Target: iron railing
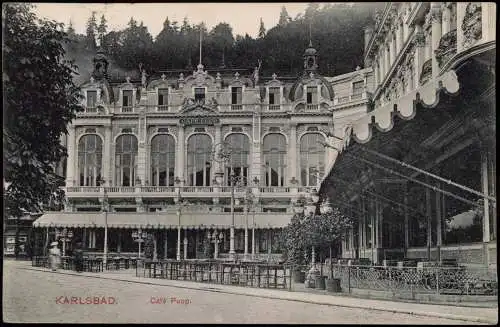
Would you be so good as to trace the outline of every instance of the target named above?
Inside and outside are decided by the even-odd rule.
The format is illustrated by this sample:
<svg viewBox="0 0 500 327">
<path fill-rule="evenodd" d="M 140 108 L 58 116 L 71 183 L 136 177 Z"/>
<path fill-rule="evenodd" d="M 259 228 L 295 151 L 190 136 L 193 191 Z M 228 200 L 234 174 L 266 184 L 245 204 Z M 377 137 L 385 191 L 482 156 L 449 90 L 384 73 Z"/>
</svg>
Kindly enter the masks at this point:
<svg viewBox="0 0 500 327">
<path fill-rule="evenodd" d="M 137 265 L 136 272 L 136 277 L 159 278 L 171 280 L 178 280 L 202 282 L 219 284 L 232 285 L 261 288 L 291 289 L 291 270 L 283 265 L 275 264 L 249 263 L 232 263 L 208 260 L 162 260 L 158 261 L 144 261 Z"/>
<path fill-rule="evenodd" d="M 352 266 L 332 264 L 333 273 L 333 277 L 341 280 L 342 288 L 350 292 L 352 288 L 391 291 L 399 293 L 413 293 L 451 295 L 498 295 L 498 277 L 496 273 L 485 268 L 457 267 L 444 267 L 440 266 L 432 267 L 394 267 L 372 266 Z M 325 276 L 330 276 L 330 268 L 327 264 L 323 270 Z"/>
</svg>

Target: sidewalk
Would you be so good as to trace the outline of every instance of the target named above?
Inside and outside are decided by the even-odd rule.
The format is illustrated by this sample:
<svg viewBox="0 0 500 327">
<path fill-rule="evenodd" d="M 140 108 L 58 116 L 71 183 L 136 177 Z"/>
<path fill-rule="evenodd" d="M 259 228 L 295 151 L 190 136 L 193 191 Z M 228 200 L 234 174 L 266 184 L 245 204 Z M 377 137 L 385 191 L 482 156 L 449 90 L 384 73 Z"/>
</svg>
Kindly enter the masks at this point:
<svg viewBox="0 0 500 327">
<path fill-rule="evenodd" d="M 129 282 L 199 290 L 274 299 L 294 301 L 315 304 L 374 310 L 415 315 L 450 319 L 462 321 L 470 321 L 480 323 L 497 324 L 498 320 L 498 307 L 494 308 L 481 308 L 447 305 L 440 305 L 400 302 L 357 298 L 338 295 L 329 295 L 306 292 L 266 289 L 250 288 L 226 285 L 201 283 L 184 281 L 135 277 L 135 269 L 111 271 L 97 273 L 90 273 L 84 272 L 80 273 L 64 270 L 58 270 L 57 273 L 84 277 L 106 279 Z M 18 266 L 19 268 L 49 272 L 49 269 L 34 267 L 29 263 Z"/>
</svg>

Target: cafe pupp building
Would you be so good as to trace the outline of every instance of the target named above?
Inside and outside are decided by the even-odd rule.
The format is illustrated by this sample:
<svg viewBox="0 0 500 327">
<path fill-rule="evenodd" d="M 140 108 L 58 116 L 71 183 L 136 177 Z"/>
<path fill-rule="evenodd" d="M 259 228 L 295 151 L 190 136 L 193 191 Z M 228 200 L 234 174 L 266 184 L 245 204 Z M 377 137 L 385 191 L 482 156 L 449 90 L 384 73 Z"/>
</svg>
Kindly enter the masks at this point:
<svg viewBox="0 0 500 327">
<path fill-rule="evenodd" d="M 278 232 L 290 221 L 293 214 L 293 203 L 299 196 L 317 189 L 334 158 L 335 151 L 322 145 L 336 131 L 342 131 L 347 122 L 359 118 L 368 111 L 374 75 L 371 67 L 335 77 L 326 77 L 318 74 L 318 51 L 310 44 L 303 54 L 304 68 L 301 77 L 260 76 L 258 66 L 254 70 L 238 69 L 204 69 L 200 45 L 200 61 L 195 71 L 142 72 L 133 79 L 126 76 L 119 80 L 110 78 L 112 68 L 105 54 L 99 51 L 93 58 L 93 71 L 90 79 L 81 85 L 84 109 L 70 125 L 68 134 L 63 141 L 68 150 L 68 157 L 64 167 L 66 204 L 64 212 L 47 212 L 33 224 L 45 239 L 54 239 L 64 229 L 72 231 L 73 237 L 82 241 L 87 251 L 102 253 L 106 243 L 108 255 L 137 255 L 140 235 L 147 232 L 154 239 L 154 257 L 159 258 L 204 258 L 204 248 L 208 242 L 218 244 L 218 258 L 231 257 L 279 260 L 282 252 L 277 245 Z"/>
</svg>

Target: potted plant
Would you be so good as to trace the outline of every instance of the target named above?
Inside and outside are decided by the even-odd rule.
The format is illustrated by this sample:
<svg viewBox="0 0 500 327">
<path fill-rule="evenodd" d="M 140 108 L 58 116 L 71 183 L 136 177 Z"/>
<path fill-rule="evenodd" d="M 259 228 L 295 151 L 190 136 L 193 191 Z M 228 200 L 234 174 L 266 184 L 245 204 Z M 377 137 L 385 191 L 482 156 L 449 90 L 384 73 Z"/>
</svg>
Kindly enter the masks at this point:
<svg viewBox="0 0 500 327">
<path fill-rule="evenodd" d="M 303 283 L 305 279 L 305 274 L 304 267 L 305 263 L 303 242 L 304 242 L 303 228 L 304 228 L 302 219 L 300 219 L 300 215 L 295 214 L 288 225 L 284 229 L 281 235 L 284 246 L 284 255 L 286 258 L 286 263 L 291 266 L 294 282 L 299 283 Z"/>
<path fill-rule="evenodd" d="M 332 247 L 337 244 L 342 235 L 344 235 L 346 230 L 352 225 L 351 219 L 348 217 L 342 214 L 338 208 L 329 208 L 329 206 L 322 206 L 321 214 L 312 216 L 307 219 L 305 232 L 307 236 L 307 246 L 316 248 L 321 247 L 328 247 L 330 252 L 330 273 L 329 280 L 325 280 L 326 278 L 323 274 L 323 265 L 320 266 L 319 276 L 316 276 L 316 287 L 322 289 L 326 288 L 331 291 L 336 287 L 333 285 L 340 285 L 340 280 L 335 280 L 333 275 L 332 252 Z"/>
</svg>

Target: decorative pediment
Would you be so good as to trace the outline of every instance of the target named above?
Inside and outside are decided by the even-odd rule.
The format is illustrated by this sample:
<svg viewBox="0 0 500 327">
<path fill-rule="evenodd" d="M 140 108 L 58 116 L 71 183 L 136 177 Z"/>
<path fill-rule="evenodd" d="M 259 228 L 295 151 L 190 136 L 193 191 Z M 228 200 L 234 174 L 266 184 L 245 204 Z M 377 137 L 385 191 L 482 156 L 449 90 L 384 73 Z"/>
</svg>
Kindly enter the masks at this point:
<svg viewBox="0 0 500 327">
<path fill-rule="evenodd" d="M 181 112 L 182 115 L 195 116 L 211 115 L 218 114 L 217 110 L 216 109 L 216 105 L 205 104 L 201 102 L 196 102 L 195 103 L 193 99 L 187 99 L 186 103 L 187 104 L 183 105 L 183 108 Z"/>
<path fill-rule="evenodd" d="M 266 83 L 265 84 L 266 86 L 271 87 L 279 87 L 283 85 L 283 82 L 279 80 L 277 74 L 274 73 L 272 76 L 272 79 Z"/>
<path fill-rule="evenodd" d="M 126 82 L 119 85 L 118 88 L 124 90 L 122 89 L 129 90 L 133 90 L 135 87 L 135 85 L 131 83 L 131 81 L 130 77 L 127 77 Z"/>
<path fill-rule="evenodd" d="M 147 88 L 149 90 L 153 90 L 156 88 L 168 88 L 170 85 L 167 79 L 155 79 L 150 82 Z"/>
<path fill-rule="evenodd" d="M 209 75 L 208 72 L 203 70 L 204 66 L 200 63 L 197 67 L 197 71 L 193 71 L 193 75 L 189 76 L 185 79 L 185 83 L 188 84 L 188 83 L 197 86 L 209 86 L 214 84 L 215 82 L 215 78 Z"/>
</svg>

